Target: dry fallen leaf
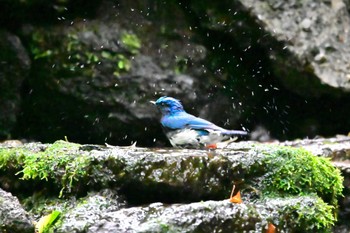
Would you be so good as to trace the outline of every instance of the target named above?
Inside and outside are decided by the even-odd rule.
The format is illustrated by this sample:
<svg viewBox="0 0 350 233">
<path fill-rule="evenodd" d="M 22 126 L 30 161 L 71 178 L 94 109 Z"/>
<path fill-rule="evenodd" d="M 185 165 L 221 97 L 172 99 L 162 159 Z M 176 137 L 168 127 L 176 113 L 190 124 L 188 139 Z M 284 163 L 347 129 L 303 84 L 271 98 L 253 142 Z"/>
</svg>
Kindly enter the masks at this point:
<svg viewBox="0 0 350 233">
<path fill-rule="evenodd" d="M 230 197 L 229 201 L 232 203 L 238 203 L 238 204 L 242 203 L 242 201 L 240 191 L 237 192 L 236 195 L 233 196 L 234 191 L 235 189 L 235 185 L 233 185 L 233 186 Z"/>
</svg>

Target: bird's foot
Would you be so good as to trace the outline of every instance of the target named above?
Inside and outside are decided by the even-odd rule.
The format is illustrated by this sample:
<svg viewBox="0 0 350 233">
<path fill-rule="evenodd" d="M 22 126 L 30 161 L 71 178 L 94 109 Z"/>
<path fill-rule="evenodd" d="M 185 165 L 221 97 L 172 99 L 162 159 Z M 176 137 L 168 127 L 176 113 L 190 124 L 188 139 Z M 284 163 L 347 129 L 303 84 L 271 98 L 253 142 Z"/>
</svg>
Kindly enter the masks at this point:
<svg viewBox="0 0 350 233">
<path fill-rule="evenodd" d="M 205 146 L 207 147 L 205 148 L 210 149 L 217 149 L 217 144 L 210 144 Z"/>
</svg>

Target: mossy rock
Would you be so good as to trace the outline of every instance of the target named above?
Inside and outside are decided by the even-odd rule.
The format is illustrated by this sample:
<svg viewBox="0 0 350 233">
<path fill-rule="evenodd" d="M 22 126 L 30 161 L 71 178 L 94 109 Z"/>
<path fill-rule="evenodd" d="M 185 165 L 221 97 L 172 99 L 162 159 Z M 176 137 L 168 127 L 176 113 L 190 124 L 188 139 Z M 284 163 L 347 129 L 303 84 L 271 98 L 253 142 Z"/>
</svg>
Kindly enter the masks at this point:
<svg viewBox="0 0 350 233">
<path fill-rule="evenodd" d="M 94 179 L 93 183 L 102 183 L 106 185 L 113 180 L 117 185 L 126 186 L 121 183 L 142 183 L 142 186 L 171 186 L 177 188 L 182 186 L 186 190 L 206 187 L 207 192 L 215 193 L 214 197 L 218 198 L 231 187 L 233 180 L 241 184 L 243 190 L 253 187 L 259 189 L 261 196 L 284 196 L 293 195 L 316 194 L 331 205 L 336 205 L 336 199 L 341 195 L 342 187 L 342 178 L 339 170 L 334 167 L 327 158 L 317 157 L 304 149 L 281 146 L 254 145 L 247 151 L 220 150 L 213 152 L 197 150 L 192 151 L 154 150 L 139 148 L 107 148 L 99 146 L 82 145 L 63 141 L 58 141 L 53 144 L 27 144 L 21 147 L 11 148 L 0 148 L 0 169 L 4 171 L 9 170 L 17 170 L 18 178 L 26 180 L 51 180 L 58 183 L 64 188 L 73 187 L 74 182 L 78 184 L 83 181 Z M 107 179 L 97 173 L 102 172 L 109 172 L 113 178 Z M 230 186 L 226 188 L 220 187 L 224 184 Z"/>
<path fill-rule="evenodd" d="M 280 196 L 289 195 L 301 195 L 314 193 L 321 197 L 327 202 L 333 205 L 337 205 L 337 199 L 341 194 L 343 187 L 342 183 L 343 179 L 339 169 L 337 169 L 331 164 L 330 159 L 322 157 L 316 157 L 308 151 L 302 148 L 282 147 L 271 147 L 271 150 L 266 151 L 266 158 L 265 163 L 271 170 L 265 174 L 264 185 L 264 195 L 276 195 Z"/>
<path fill-rule="evenodd" d="M 243 201 L 249 203 L 259 202 L 263 200 L 317 197 L 318 209 L 323 213 L 311 215 L 300 213 L 297 218 L 311 217 L 305 223 L 306 225 L 315 220 L 314 229 L 321 228 L 327 230 L 335 221 L 335 214 L 337 206 L 337 199 L 341 196 L 343 179 L 338 169 L 333 166 L 328 159 L 315 156 L 303 149 L 281 146 L 275 146 L 244 142 L 237 143 L 234 149 L 226 149 L 213 151 L 199 150 L 153 149 L 131 147 L 107 147 L 92 145 L 82 145 L 62 141 L 58 141 L 53 144 L 26 144 L 17 148 L 4 147 L 0 148 L 0 168 L 2 174 L 7 174 L 13 179 L 21 179 L 25 183 L 39 183 L 37 187 L 46 190 L 46 195 L 57 196 L 68 198 L 72 196 L 84 196 L 88 191 L 104 188 L 118 189 L 128 203 L 133 205 L 146 204 L 160 201 L 167 203 L 181 202 L 185 203 L 206 200 L 218 200 L 227 199 L 233 184 L 241 191 Z M 21 192 L 21 187 L 10 187 L 16 192 Z M 299 223 L 302 229 L 304 223 Z"/>
<path fill-rule="evenodd" d="M 126 206 L 119 202 L 118 197 L 114 195 L 112 190 L 104 190 L 101 192 L 90 192 L 88 196 L 75 201 L 69 199 L 65 205 L 60 200 L 50 205 L 45 205 L 46 209 L 58 211 L 62 212 L 62 218 L 51 228 L 56 232 L 84 232 L 88 230 L 92 232 L 206 232 L 255 232 L 259 233 L 263 232 L 268 228 L 270 224 L 281 232 L 328 232 L 336 218 L 332 215 L 332 207 L 323 202 L 321 199 L 315 196 L 307 196 L 284 198 L 269 198 L 241 204 L 237 204 L 231 203 L 227 200 L 215 201 L 206 201 L 191 203 L 170 204 L 154 203 L 147 205 L 132 207 Z"/>
</svg>

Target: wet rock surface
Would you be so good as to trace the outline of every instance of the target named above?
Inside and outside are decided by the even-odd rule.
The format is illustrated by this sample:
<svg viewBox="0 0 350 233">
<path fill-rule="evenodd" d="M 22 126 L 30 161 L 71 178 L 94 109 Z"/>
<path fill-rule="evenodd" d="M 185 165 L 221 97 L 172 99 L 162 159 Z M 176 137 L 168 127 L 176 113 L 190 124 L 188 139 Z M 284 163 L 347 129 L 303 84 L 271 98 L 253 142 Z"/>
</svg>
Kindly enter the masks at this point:
<svg viewBox="0 0 350 233">
<path fill-rule="evenodd" d="M 18 233 L 22 232 L 26 233 L 30 233 L 34 232 L 33 218 L 25 211 L 19 202 L 17 198 L 13 196 L 9 193 L 0 188 L 0 232 L 7 232 Z"/>
<path fill-rule="evenodd" d="M 309 231 L 312 227 L 301 228 L 301 224 L 292 219 L 285 221 L 296 209 L 296 205 L 299 206 L 298 214 L 302 214 L 305 209 L 316 214 L 318 205 L 317 198 L 296 198 L 294 199 L 280 199 L 266 200 L 261 202 L 246 204 L 235 204 L 231 203 L 227 200 L 219 201 L 206 201 L 188 204 L 173 204 L 169 205 L 160 203 L 155 203 L 142 207 L 137 207 L 127 208 L 116 211 L 104 211 L 104 213 L 92 221 L 86 221 L 85 229 L 89 232 L 158 232 L 242 232 L 246 231 L 257 232 L 262 232 L 268 229 L 269 223 L 274 222 L 278 229 L 283 229 L 278 232 L 300 231 L 303 230 Z M 58 232 L 69 232 L 64 225 L 57 229 Z M 75 219 L 76 215 L 70 216 Z"/>
<path fill-rule="evenodd" d="M 330 230 L 335 221 L 333 206 L 337 206 L 338 198 L 341 210 L 347 208 L 339 195 L 342 190 L 340 172 L 321 156 L 315 157 L 304 150 L 272 144 L 262 144 L 254 142 L 241 142 L 231 144 L 229 148 L 212 151 L 202 150 L 180 150 L 169 148 L 150 149 L 135 147 L 117 147 L 93 145 L 83 145 L 58 141 L 53 144 L 28 143 L 22 145 L 14 142 L 2 144 L 0 148 L 1 158 L 0 185 L 13 193 L 21 196 L 21 201 L 35 218 L 46 215 L 54 210 L 61 212 L 61 218 L 53 227 L 58 232 L 95 232 L 122 231 L 131 232 L 194 231 L 205 232 L 209 231 L 240 232 L 248 230 L 258 233 L 274 224 L 280 232 L 298 232 L 306 229 L 310 232 Z M 348 137 L 341 138 L 310 140 L 280 143 L 283 144 L 306 145 L 310 144 L 327 145 L 339 144 L 335 148 L 347 148 Z M 235 193 L 241 192 L 243 204 L 232 203 L 227 200 L 235 183 Z M 346 212 L 339 213 L 341 223 Z M 346 229 L 346 225 L 339 224 L 339 229 L 342 227 Z"/>
</svg>

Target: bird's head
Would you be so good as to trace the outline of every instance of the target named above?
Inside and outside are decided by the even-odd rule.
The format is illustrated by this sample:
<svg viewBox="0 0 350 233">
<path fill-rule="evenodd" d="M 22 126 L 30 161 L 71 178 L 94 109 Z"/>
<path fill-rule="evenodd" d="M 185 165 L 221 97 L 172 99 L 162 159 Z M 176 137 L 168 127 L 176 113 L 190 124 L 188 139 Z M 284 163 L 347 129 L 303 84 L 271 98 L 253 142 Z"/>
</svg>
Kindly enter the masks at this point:
<svg viewBox="0 0 350 233">
<path fill-rule="evenodd" d="M 155 104 L 158 108 L 161 111 L 162 115 L 172 114 L 180 111 L 184 111 L 183 107 L 180 101 L 176 99 L 171 97 L 163 96 L 164 97 L 160 97 L 157 101 L 151 101 L 151 103 Z"/>
</svg>

